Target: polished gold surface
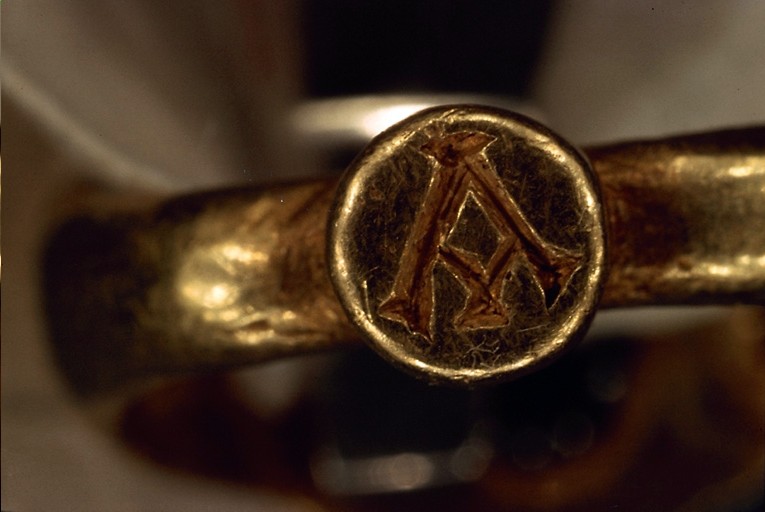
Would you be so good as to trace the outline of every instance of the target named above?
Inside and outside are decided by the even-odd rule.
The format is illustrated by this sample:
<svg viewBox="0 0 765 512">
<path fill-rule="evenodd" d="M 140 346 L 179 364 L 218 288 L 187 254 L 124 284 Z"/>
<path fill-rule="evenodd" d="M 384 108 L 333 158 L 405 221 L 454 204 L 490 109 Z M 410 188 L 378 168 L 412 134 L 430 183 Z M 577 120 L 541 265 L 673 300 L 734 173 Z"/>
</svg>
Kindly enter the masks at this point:
<svg viewBox="0 0 765 512">
<path fill-rule="evenodd" d="M 69 221 L 53 236 L 46 258 L 46 296 L 52 339 L 62 366 L 81 393 L 105 392 L 140 378 L 243 365 L 341 345 L 363 337 L 395 363 L 432 380 L 472 381 L 501 378 L 526 369 L 556 354 L 582 334 L 595 308 L 644 304 L 765 303 L 765 130 L 758 128 L 586 149 L 590 164 L 557 136 L 525 118 L 495 110 L 460 107 L 436 109 L 420 114 L 376 138 L 338 186 L 335 179 L 265 189 L 224 191 L 171 200 L 140 213 L 106 212 L 103 205 Z M 341 300 L 330 285 L 330 270 Z M 328 218 L 331 223 L 327 261 Z"/>
<path fill-rule="evenodd" d="M 545 361 L 582 335 L 594 313 L 600 293 L 605 259 L 604 225 L 600 202 L 589 166 L 568 144 L 531 120 L 489 108 L 445 108 L 430 109 L 389 129 L 370 143 L 368 150 L 351 165 L 337 192 L 338 199 L 330 223 L 330 271 L 338 294 L 349 315 L 377 350 L 392 362 L 434 380 L 470 382 L 506 377 Z"/>
</svg>

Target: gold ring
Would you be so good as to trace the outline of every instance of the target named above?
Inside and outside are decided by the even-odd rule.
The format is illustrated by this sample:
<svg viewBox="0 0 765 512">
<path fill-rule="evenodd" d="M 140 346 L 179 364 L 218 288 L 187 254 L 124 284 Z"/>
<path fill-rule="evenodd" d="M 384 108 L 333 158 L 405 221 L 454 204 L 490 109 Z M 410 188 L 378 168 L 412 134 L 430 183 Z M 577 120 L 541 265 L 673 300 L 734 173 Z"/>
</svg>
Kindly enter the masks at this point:
<svg viewBox="0 0 765 512">
<path fill-rule="evenodd" d="M 90 396 L 150 377 L 245 365 L 366 340 L 383 357 L 405 370 L 432 381 L 466 383 L 509 379 L 551 361 L 582 338 L 596 309 L 651 304 L 765 304 L 765 128 L 749 128 L 589 148 L 579 151 L 542 125 L 517 114 L 475 105 L 430 108 L 392 127 L 375 138 L 342 177 L 266 188 L 226 190 L 167 200 L 128 211 L 109 201 L 68 221 L 52 236 L 45 262 L 46 295 L 51 334 L 60 364 L 79 391 Z"/>
</svg>

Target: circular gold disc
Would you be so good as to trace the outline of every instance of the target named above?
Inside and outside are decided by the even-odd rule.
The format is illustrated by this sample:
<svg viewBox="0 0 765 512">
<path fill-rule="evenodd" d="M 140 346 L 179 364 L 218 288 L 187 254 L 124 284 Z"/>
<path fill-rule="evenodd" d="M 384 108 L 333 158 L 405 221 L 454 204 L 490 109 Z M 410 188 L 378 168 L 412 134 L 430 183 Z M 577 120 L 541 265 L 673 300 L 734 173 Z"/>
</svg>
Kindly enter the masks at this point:
<svg viewBox="0 0 765 512">
<path fill-rule="evenodd" d="M 583 334 L 595 310 L 604 279 L 604 221 L 597 187 L 590 166 L 575 149 L 544 127 L 518 114 L 483 107 L 459 106 L 428 109 L 396 125 L 375 138 L 351 166 L 341 182 L 330 218 L 329 255 L 331 278 L 346 312 L 376 350 L 399 366 L 432 380 L 468 382 L 505 379 L 552 358 Z"/>
</svg>

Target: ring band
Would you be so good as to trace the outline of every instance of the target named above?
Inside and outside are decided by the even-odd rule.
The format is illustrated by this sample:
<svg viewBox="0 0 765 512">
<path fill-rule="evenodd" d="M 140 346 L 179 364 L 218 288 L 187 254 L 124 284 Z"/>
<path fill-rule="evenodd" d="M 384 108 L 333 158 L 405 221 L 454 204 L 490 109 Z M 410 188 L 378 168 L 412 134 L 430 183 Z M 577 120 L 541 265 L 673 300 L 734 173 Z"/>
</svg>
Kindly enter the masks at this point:
<svg viewBox="0 0 765 512">
<path fill-rule="evenodd" d="M 372 141 L 339 184 L 336 178 L 258 189 L 235 189 L 171 199 L 139 212 L 92 211 L 68 220 L 52 237 L 45 260 L 45 291 L 51 335 L 61 367 L 81 394 L 96 395 L 142 378 L 245 365 L 354 343 L 363 337 L 393 363 L 433 380 L 467 382 L 502 379 L 517 375 L 556 355 L 582 334 L 596 308 L 658 304 L 765 304 L 765 128 L 749 128 L 589 148 L 581 153 L 535 122 L 508 112 L 478 107 L 461 106 L 432 108 L 390 128 Z M 545 334 L 553 348 L 517 348 L 535 343 L 517 335 L 560 318 L 560 328 Z M 585 305 L 581 325 L 571 327 L 569 317 L 579 315 L 577 293 L 592 285 L 591 305 Z M 413 262 L 414 278 L 400 277 L 407 262 Z M 408 360 L 396 359 L 401 345 Z M 586 238 L 600 231 L 600 243 Z M 343 255 L 352 247 L 353 263 Z"/>
</svg>

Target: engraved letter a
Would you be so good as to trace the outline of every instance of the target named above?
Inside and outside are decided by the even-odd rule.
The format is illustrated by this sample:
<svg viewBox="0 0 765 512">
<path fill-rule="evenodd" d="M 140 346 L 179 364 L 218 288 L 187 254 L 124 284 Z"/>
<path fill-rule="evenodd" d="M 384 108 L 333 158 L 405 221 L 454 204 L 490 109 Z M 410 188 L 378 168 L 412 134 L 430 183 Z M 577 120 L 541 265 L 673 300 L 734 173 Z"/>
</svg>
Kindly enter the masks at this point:
<svg viewBox="0 0 765 512">
<path fill-rule="evenodd" d="M 485 153 L 485 148 L 495 140 L 494 136 L 478 131 L 464 131 L 433 138 L 421 147 L 421 151 L 436 161 L 434 171 L 422 204 L 403 250 L 391 293 L 379 307 L 378 313 L 383 317 L 403 324 L 411 331 L 433 341 L 434 289 L 433 270 L 437 262 L 441 262 L 466 289 L 467 296 L 464 308 L 453 320 L 457 329 L 475 329 L 501 327 L 509 323 L 510 315 L 502 297 L 505 280 L 518 259 L 527 260 L 549 310 L 578 266 L 579 257 L 543 241 L 523 216 Z M 499 244 L 485 266 L 475 254 L 448 244 L 447 239 L 470 192 L 499 234 Z"/>
</svg>

